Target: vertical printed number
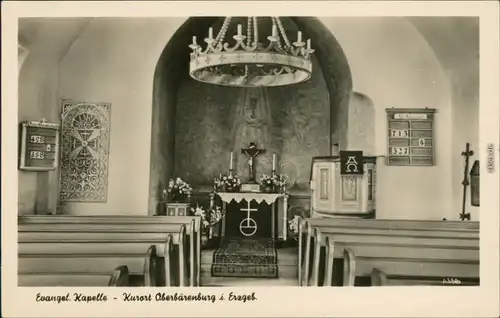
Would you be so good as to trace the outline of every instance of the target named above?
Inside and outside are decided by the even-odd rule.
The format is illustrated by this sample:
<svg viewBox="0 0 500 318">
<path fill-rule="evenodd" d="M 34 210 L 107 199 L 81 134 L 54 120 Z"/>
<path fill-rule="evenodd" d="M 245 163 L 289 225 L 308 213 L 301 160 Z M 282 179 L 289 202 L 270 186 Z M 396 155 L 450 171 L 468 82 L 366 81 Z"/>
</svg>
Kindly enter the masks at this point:
<svg viewBox="0 0 500 318">
<path fill-rule="evenodd" d="M 409 131 L 406 129 L 391 129 L 391 133 L 390 131 L 391 137 L 400 138 L 405 138 L 409 137 Z"/>
<path fill-rule="evenodd" d="M 391 152 L 392 155 L 409 155 L 409 148 L 407 147 L 392 147 Z"/>
<path fill-rule="evenodd" d="M 418 145 L 422 147 L 426 146 L 426 142 L 424 138 L 419 138 L 418 143 Z"/>
</svg>

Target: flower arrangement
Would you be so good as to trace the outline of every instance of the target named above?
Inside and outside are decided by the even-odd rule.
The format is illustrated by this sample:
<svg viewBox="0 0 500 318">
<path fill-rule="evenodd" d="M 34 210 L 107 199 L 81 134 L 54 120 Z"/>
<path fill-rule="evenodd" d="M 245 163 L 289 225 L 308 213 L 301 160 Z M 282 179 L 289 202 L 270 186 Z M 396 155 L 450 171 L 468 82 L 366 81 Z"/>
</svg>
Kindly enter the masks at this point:
<svg viewBox="0 0 500 318">
<path fill-rule="evenodd" d="M 280 174 L 276 179 L 275 186 L 276 186 L 284 192 L 285 192 L 287 183 L 286 177 Z"/>
<path fill-rule="evenodd" d="M 178 177 L 174 179 L 170 179 L 168 186 L 168 188 L 163 190 L 163 196 L 165 201 L 176 202 L 188 202 L 191 196 L 192 192 L 192 187 L 187 183 Z"/>
<path fill-rule="evenodd" d="M 193 215 L 201 217 L 202 227 L 205 229 L 212 227 L 218 223 L 222 218 L 222 214 L 221 209 L 219 206 L 215 206 L 215 208 L 210 208 L 206 210 L 201 206 L 197 205 L 196 207 L 191 207 L 191 211 Z"/>
<path fill-rule="evenodd" d="M 197 205 L 196 207 L 191 207 L 191 213 L 196 216 L 201 216 L 201 247 L 205 248 L 210 245 L 210 240 L 212 236 L 212 229 L 222 218 L 222 214 L 221 209 L 218 205 L 213 208 L 210 208 L 206 210 L 201 206 Z"/>
<path fill-rule="evenodd" d="M 298 222 L 300 217 L 299 215 L 295 215 L 293 218 L 288 221 L 288 224 L 290 232 L 294 234 L 298 234 Z"/>
<path fill-rule="evenodd" d="M 214 184 L 217 190 L 222 191 L 236 191 L 240 188 L 241 184 L 241 180 L 236 174 L 222 175 L 222 173 L 219 177 L 214 179 Z"/>
<path fill-rule="evenodd" d="M 287 182 L 286 178 L 282 175 L 277 175 L 275 174 L 271 175 L 263 174 L 260 179 L 261 186 L 268 192 L 275 191 L 275 189 L 279 189 L 284 192 Z"/>
<path fill-rule="evenodd" d="M 294 206 L 289 209 L 289 213 L 288 214 L 290 219 L 288 221 L 288 227 L 290 234 L 290 239 L 291 237 L 294 241 L 298 241 L 299 227 L 299 221 L 302 217 L 302 219 L 307 219 L 308 217 L 308 212 L 307 212 L 309 208 L 306 206 Z"/>
</svg>

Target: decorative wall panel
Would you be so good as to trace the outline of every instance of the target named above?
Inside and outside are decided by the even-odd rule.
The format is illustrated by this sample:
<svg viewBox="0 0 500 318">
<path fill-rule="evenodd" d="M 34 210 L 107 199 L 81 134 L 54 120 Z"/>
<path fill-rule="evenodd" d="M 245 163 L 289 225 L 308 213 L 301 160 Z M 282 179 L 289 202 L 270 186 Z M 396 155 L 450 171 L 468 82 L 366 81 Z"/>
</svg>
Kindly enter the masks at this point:
<svg viewBox="0 0 500 318">
<path fill-rule="evenodd" d="M 257 180 L 264 173 L 270 173 L 272 166 L 272 154 L 277 153 L 279 162 L 278 170 L 288 176 L 292 186 L 296 185 L 307 192 L 312 157 L 328 155 L 330 150 L 330 109 L 329 94 L 321 71 L 313 60 L 313 78 L 306 83 L 285 87 L 263 88 L 229 88 L 201 83 L 186 78 L 179 89 L 177 104 L 174 162 L 175 175 L 181 176 L 194 186 L 211 184 L 213 177 L 229 169 L 229 152 L 234 151 L 235 170 L 245 182 L 248 176 L 247 159 L 241 152 L 241 148 L 246 148 L 251 140 L 260 148 L 266 149 L 266 153 L 257 156 L 255 169 Z"/>
<path fill-rule="evenodd" d="M 62 108 L 61 135 L 62 133 L 60 196 L 60 201 L 89 202 L 106 202 L 107 198 L 108 174 L 109 162 L 110 104 L 79 103 L 69 102 L 63 102 Z"/>
<path fill-rule="evenodd" d="M 357 199 L 357 177 L 355 176 L 343 176 L 341 177 L 342 185 L 342 200 L 345 201 L 356 201 Z"/>
</svg>

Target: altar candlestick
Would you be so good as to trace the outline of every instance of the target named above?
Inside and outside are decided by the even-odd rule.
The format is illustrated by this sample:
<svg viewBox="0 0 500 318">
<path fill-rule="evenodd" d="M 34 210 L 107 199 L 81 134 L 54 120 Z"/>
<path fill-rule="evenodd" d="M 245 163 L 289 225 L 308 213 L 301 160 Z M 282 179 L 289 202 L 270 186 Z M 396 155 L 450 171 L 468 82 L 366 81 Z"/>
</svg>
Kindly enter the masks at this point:
<svg viewBox="0 0 500 318">
<path fill-rule="evenodd" d="M 193 43 L 191 44 L 196 45 L 197 45 L 197 41 L 196 36 L 193 36 L 192 39 Z"/>
<path fill-rule="evenodd" d="M 311 39 L 308 39 L 307 42 L 307 49 L 311 49 Z"/>
<path fill-rule="evenodd" d="M 273 25 L 272 28 L 272 36 L 276 36 L 277 34 L 277 29 L 276 25 Z"/>
<path fill-rule="evenodd" d="M 209 39 L 213 39 L 213 29 L 211 26 L 209 29 Z"/>
<path fill-rule="evenodd" d="M 297 42 L 302 42 L 302 32 L 300 31 L 298 31 L 298 37 Z"/>
<path fill-rule="evenodd" d="M 240 24 L 238 24 L 237 29 L 238 35 L 242 35 L 242 25 Z"/>
<path fill-rule="evenodd" d="M 229 170 L 233 170 L 233 152 L 231 152 L 230 155 L 230 166 Z"/>
<path fill-rule="evenodd" d="M 272 170 L 275 171 L 276 169 L 276 154 L 273 154 L 272 165 Z"/>
</svg>

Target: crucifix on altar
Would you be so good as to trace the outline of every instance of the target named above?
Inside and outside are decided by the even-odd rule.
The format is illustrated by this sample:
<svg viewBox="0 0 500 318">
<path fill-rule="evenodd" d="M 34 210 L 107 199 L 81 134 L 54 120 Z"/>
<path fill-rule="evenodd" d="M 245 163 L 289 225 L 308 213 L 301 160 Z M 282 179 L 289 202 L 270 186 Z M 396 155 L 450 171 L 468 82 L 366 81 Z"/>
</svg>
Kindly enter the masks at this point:
<svg viewBox="0 0 500 318">
<path fill-rule="evenodd" d="M 259 149 L 255 143 L 254 142 L 250 142 L 249 148 L 245 148 L 241 149 L 241 153 L 245 154 L 245 155 L 249 156 L 248 164 L 249 170 L 249 178 L 248 183 L 254 184 L 256 183 L 255 166 L 255 160 L 256 156 L 265 152 L 265 149 Z"/>
</svg>

